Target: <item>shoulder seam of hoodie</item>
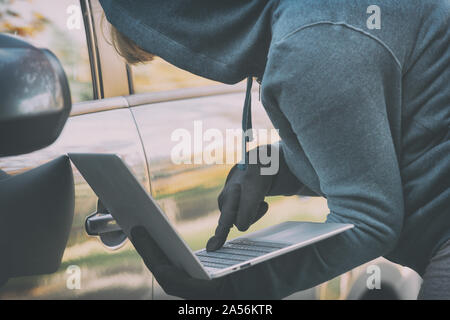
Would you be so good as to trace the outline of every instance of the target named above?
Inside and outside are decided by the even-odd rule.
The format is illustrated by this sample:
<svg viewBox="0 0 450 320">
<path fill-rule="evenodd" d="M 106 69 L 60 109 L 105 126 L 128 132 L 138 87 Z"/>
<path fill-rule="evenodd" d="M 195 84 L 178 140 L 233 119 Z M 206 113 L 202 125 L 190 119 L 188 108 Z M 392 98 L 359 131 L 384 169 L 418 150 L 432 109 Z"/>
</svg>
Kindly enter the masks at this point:
<svg viewBox="0 0 450 320">
<path fill-rule="evenodd" d="M 389 53 L 394 60 L 398 67 L 403 71 L 403 67 L 400 61 L 395 54 L 391 48 L 383 41 L 377 37 L 361 29 L 344 22 L 321 21 L 316 22 L 304 25 L 290 32 L 285 35 L 279 40 L 278 40 L 273 44 L 276 45 L 285 40 L 291 36 L 305 29 L 321 25 L 331 25 L 342 26 L 368 37 L 382 45 Z"/>
</svg>

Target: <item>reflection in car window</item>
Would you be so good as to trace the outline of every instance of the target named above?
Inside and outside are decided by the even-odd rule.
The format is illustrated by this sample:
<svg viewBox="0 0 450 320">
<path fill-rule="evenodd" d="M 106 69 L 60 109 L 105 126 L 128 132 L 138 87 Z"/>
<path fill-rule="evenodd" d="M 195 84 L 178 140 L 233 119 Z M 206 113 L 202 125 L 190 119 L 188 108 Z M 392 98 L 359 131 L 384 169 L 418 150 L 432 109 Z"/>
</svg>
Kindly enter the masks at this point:
<svg viewBox="0 0 450 320">
<path fill-rule="evenodd" d="M 135 93 L 155 92 L 171 90 L 183 88 L 197 87 L 220 84 L 219 83 L 202 77 L 200 77 L 186 71 L 179 69 L 160 58 L 156 57 L 153 61 L 144 64 L 140 64 L 132 67 L 133 82 Z"/>
<path fill-rule="evenodd" d="M 36 46 L 49 49 L 58 57 L 62 64 L 69 80 L 73 102 L 79 102 L 93 99 L 93 89 L 87 45 L 79 1 L 75 0 L 0 0 L 0 32 L 12 34 L 22 37 Z"/>
</svg>

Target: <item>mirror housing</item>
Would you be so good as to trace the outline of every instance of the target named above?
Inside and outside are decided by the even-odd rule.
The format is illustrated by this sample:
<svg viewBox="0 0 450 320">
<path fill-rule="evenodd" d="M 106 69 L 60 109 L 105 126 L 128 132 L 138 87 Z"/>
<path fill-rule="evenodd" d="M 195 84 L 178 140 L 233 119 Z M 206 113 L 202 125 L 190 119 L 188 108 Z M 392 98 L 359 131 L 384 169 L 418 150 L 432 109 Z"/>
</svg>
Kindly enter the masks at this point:
<svg viewBox="0 0 450 320">
<path fill-rule="evenodd" d="M 45 49 L 39 49 L 16 37 L 0 33 L 0 157 L 17 155 L 31 152 L 45 147 L 51 144 L 58 138 L 66 122 L 71 110 L 71 99 L 68 81 L 61 64 L 54 54 Z"/>
<path fill-rule="evenodd" d="M 56 272 L 60 266 L 69 236 L 73 220 L 75 199 L 73 174 L 69 158 L 65 154 L 45 164 L 22 173 L 12 176 L 0 171 L 0 286 L 9 278 L 25 276 L 48 274 Z"/>
<path fill-rule="evenodd" d="M 71 228 L 74 211 L 74 185 L 71 165 L 67 156 L 62 156 L 50 162 L 17 175 L 11 176 L 0 170 L 0 288 L 10 278 L 14 277 L 54 273 L 60 266 Z M 18 155 L 32 152 L 52 144 L 59 136 L 70 114 L 71 108 L 71 97 L 68 81 L 61 64 L 54 54 L 45 49 L 39 49 L 16 37 L 0 33 L 0 157 Z"/>
</svg>

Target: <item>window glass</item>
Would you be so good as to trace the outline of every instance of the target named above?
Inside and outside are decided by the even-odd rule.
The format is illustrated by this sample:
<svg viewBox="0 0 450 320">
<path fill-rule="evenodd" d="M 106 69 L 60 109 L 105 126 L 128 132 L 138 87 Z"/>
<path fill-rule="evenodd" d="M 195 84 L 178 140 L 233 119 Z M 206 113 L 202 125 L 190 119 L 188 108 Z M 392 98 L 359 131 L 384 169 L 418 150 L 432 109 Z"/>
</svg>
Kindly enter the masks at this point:
<svg viewBox="0 0 450 320">
<path fill-rule="evenodd" d="M 88 50 L 79 0 L 0 0 L 0 32 L 13 34 L 24 38 L 35 46 L 49 49 L 58 57 L 63 66 L 69 81 L 73 102 L 79 102 L 93 99 L 93 90 Z"/>
<path fill-rule="evenodd" d="M 178 68 L 172 65 L 157 56 L 154 60 L 148 63 L 132 66 L 133 82 L 135 93 L 155 92 L 171 90 L 183 88 L 197 87 L 220 84 L 219 83 L 193 74 Z"/>
</svg>

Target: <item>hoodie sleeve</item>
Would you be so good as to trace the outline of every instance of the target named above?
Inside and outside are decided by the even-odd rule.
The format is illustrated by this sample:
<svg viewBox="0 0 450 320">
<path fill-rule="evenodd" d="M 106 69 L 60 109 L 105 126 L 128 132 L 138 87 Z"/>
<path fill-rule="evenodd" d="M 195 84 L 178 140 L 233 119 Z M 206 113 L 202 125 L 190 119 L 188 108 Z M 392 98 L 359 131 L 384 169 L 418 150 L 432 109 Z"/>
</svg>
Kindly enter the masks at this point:
<svg viewBox="0 0 450 320">
<path fill-rule="evenodd" d="M 383 44 L 363 33 L 343 25 L 319 24 L 294 32 L 272 45 L 262 87 L 263 104 L 275 104 L 290 123 L 292 131 L 318 176 L 321 191 L 325 195 L 330 211 L 326 222 L 353 223 L 354 228 L 336 236 L 277 258 L 239 273 L 233 282 L 239 292 L 245 297 L 260 296 L 274 298 L 281 298 L 297 291 L 309 288 L 331 279 L 355 267 L 387 253 L 396 245 L 403 222 L 403 191 L 396 153 L 389 123 L 390 109 L 401 107 L 399 96 L 401 73 L 397 60 Z M 264 289 L 259 285 L 252 286 L 252 281 L 264 283 Z M 294 168 L 296 163 L 289 163 Z"/>
<path fill-rule="evenodd" d="M 278 171 L 273 180 L 272 185 L 269 191 L 268 196 L 275 196 L 280 195 L 289 196 L 293 195 L 312 196 L 321 196 L 309 188 L 293 174 L 288 165 L 286 159 L 284 150 L 283 150 L 282 142 L 280 143 L 271 144 L 272 150 L 276 150 L 279 154 L 279 164 Z M 316 176 L 315 172 L 312 168 L 308 168 L 310 169 L 308 173 L 311 175 Z"/>
</svg>

